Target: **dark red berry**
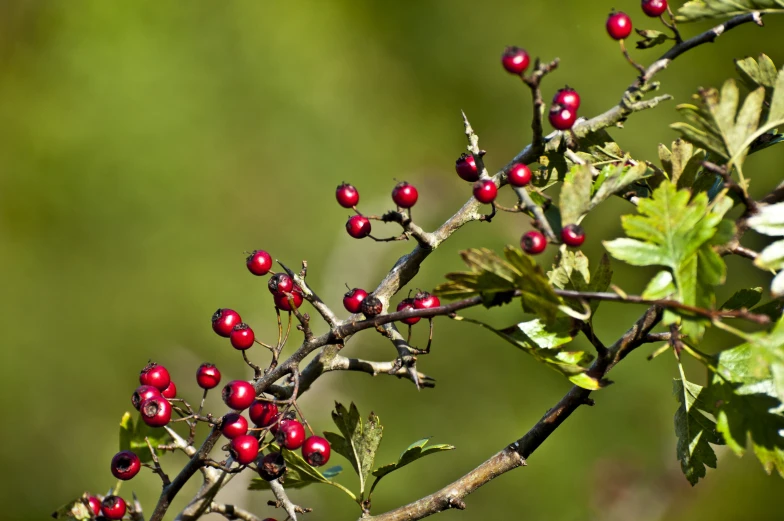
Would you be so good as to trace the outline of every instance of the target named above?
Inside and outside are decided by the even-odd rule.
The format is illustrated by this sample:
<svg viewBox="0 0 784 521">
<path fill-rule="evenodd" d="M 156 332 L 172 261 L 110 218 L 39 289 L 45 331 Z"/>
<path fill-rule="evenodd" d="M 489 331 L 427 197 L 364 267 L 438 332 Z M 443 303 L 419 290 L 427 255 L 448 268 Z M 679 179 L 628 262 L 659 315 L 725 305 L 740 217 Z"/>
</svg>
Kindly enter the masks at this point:
<svg viewBox="0 0 784 521">
<path fill-rule="evenodd" d="M 242 380 L 233 380 L 224 386 L 222 393 L 223 400 L 229 408 L 236 410 L 243 410 L 248 408 L 253 402 L 255 398 L 255 389 L 249 382 Z"/>
<path fill-rule="evenodd" d="M 281 293 L 277 293 L 274 297 L 274 301 L 277 308 L 286 311 L 291 311 L 293 309 L 289 300 L 289 294 Z M 295 308 L 298 308 L 302 305 L 303 299 L 302 289 L 295 285 L 290 294 Z"/>
<path fill-rule="evenodd" d="M 344 183 L 337 187 L 336 192 L 336 199 L 341 206 L 345 208 L 351 208 L 357 205 L 359 201 L 359 194 L 356 188 L 352 185 Z"/>
<path fill-rule="evenodd" d="M 108 520 L 120 520 L 125 515 L 127 508 L 126 502 L 119 496 L 110 495 L 105 497 L 101 503 L 101 512 Z"/>
<path fill-rule="evenodd" d="M 89 508 L 93 515 L 97 516 L 101 514 L 101 500 L 94 496 L 89 496 L 87 500 Z"/>
<path fill-rule="evenodd" d="M 497 195 L 497 188 L 495 184 L 492 180 L 487 179 L 475 182 L 473 189 L 473 195 L 479 202 L 488 204 L 494 201 Z"/>
<path fill-rule="evenodd" d="M 371 318 L 376 316 L 383 311 L 383 305 L 381 301 L 376 297 L 372 295 L 368 295 L 362 302 L 361 305 L 360 310 L 366 317 Z"/>
<path fill-rule="evenodd" d="M 252 329 L 246 323 L 240 323 L 235 326 L 230 336 L 230 341 L 233 347 L 238 350 L 244 350 L 250 348 L 253 344 L 255 339 L 255 335 Z"/>
<path fill-rule="evenodd" d="M 302 454 L 307 463 L 313 466 L 320 466 L 325 464 L 328 462 L 331 452 L 330 446 L 327 440 L 318 436 L 311 436 L 305 440 L 304 444 L 302 447 Z"/>
<path fill-rule="evenodd" d="M 350 290 L 344 295 L 343 302 L 345 309 L 351 313 L 360 313 L 362 301 L 366 298 L 368 294 L 365 290 L 359 288 L 355 288 Z"/>
<path fill-rule="evenodd" d="M 166 390 L 170 382 L 170 376 L 168 371 L 165 367 L 152 362 L 151 362 L 141 371 L 139 379 L 142 385 L 149 385 L 156 388 L 160 391 Z"/>
<path fill-rule="evenodd" d="M 219 335 L 227 338 L 229 337 L 234 326 L 242 322 L 240 315 L 234 310 L 226 308 L 227 309 L 219 309 L 212 315 L 212 326 L 214 331 Z"/>
<path fill-rule="evenodd" d="M 582 245 L 585 239 L 585 233 L 583 228 L 577 224 L 570 224 L 562 228 L 561 236 L 563 243 L 572 247 L 578 247 Z"/>
<path fill-rule="evenodd" d="M 286 470 L 286 464 L 281 452 L 272 452 L 260 459 L 257 463 L 258 472 L 261 478 L 267 481 L 272 481 L 282 476 Z"/>
<path fill-rule="evenodd" d="M 474 182 L 478 180 L 480 175 L 474 156 L 463 153 L 456 161 L 456 166 L 455 164 L 456 171 L 461 179 L 470 182 Z"/>
<path fill-rule="evenodd" d="M 440 301 L 438 297 L 428 292 L 420 291 L 415 295 L 414 300 L 414 305 L 415 309 L 429 309 L 437 307 L 441 305 Z"/>
<path fill-rule="evenodd" d="M 213 364 L 208 363 L 204 363 L 198 368 L 196 377 L 199 387 L 206 390 L 216 387 L 220 382 L 221 378 L 221 374 L 217 367 Z"/>
<path fill-rule="evenodd" d="M 259 400 L 255 400 L 250 407 L 249 414 L 251 421 L 258 427 L 270 427 L 277 418 L 278 412 L 278 408 L 276 404 Z"/>
<path fill-rule="evenodd" d="M 253 275 L 262 276 L 268 273 L 272 266 L 272 259 L 269 253 L 263 250 L 255 250 L 247 257 L 246 264 L 248 269 Z"/>
<path fill-rule="evenodd" d="M 226 438 L 231 439 L 247 434 L 248 430 L 248 422 L 244 417 L 236 413 L 229 413 L 224 415 L 221 421 L 220 430 L 221 432 Z"/>
<path fill-rule="evenodd" d="M 392 198 L 396 205 L 403 208 L 410 208 L 414 206 L 418 198 L 418 191 L 414 186 L 406 182 L 401 182 L 396 185 L 392 192 Z"/>
<path fill-rule="evenodd" d="M 565 107 L 556 104 L 551 107 L 548 117 L 550 123 L 555 129 L 564 131 L 572 128 L 577 118 L 577 113 L 574 111 Z"/>
<path fill-rule="evenodd" d="M 140 403 L 140 411 L 142 420 L 150 427 L 162 427 L 170 422 L 172 411 L 172 405 L 161 394 L 147 399 Z"/>
<path fill-rule="evenodd" d="M 558 90 L 553 98 L 553 105 L 560 105 L 565 108 L 569 109 L 574 112 L 578 111 L 581 101 L 581 99 L 577 91 L 568 87 Z"/>
<path fill-rule="evenodd" d="M 294 281 L 287 273 L 277 273 L 271 277 L 268 283 L 268 290 L 274 295 L 278 293 L 291 292 L 294 286 Z"/>
<path fill-rule="evenodd" d="M 280 423 L 276 435 L 276 439 L 278 444 L 290 450 L 295 450 L 299 448 L 303 445 L 305 438 L 305 430 L 302 424 L 297 419 L 283 419 Z"/>
<path fill-rule="evenodd" d="M 253 462 L 257 458 L 259 447 L 258 439 L 254 436 L 250 435 L 240 435 L 231 440 L 229 451 L 234 460 L 243 465 L 247 465 Z"/>
<path fill-rule="evenodd" d="M 645 14 L 650 17 L 658 17 L 662 15 L 667 9 L 668 5 L 667 0 L 642 0 L 641 6 Z"/>
<path fill-rule="evenodd" d="M 523 234 L 521 241 L 521 245 L 524 251 L 529 254 L 538 254 L 544 251 L 547 244 L 547 240 L 543 234 L 537 230 L 533 230 Z"/>
<path fill-rule="evenodd" d="M 148 398 L 161 395 L 161 392 L 156 388 L 149 385 L 141 385 L 136 389 L 132 395 L 132 404 L 136 410 L 138 410 L 142 402 Z"/>
<path fill-rule="evenodd" d="M 171 381 L 165 390 L 161 392 L 161 395 L 165 398 L 169 400 L 176 398 L 177 390 L 175 383 Z"/>
<path fill-rule="evenodd" d="M 526 165 L 521 163 L 516 163 L 510 168 L 508 175 L 508 181 L 510 185 L 517 187 L 524 187 L 530 183 L 532 175 L 530 168 Z"/>
<path fill-rule="evenodd" d="M 609 16 L 606 23 L 606 30 L 611 37 L 616 40 L 621 40 L 626 38 L 632 33 L 632 22 L 630 18 L 626 13 L 613 11 Z"/>
<path fill-rule="evenodd" d="M 367 237 L 371 232 L 371 223 L 365 216 L 359 215 L 354 215 L 349 218 L 346 224 L 346 230 L 351 237 L 359 239 Z"/>
<path fill-rule="evenodd" d="M 523 49 L 513 46 L 511 46 L 506 48 L 502 55 L 501 60 L 503 66 L 509 73 L 517 75 L 522 75 L 529 65 L 530 61 L 530 58 L 527 52 Z"/>
<path fill-rule="evenodd" d="M 131 451 L 127 450 L 116 453 L 111 462 L 111 471 L 114 477 L 121 480 L 129 480 L 136 476 L 141 467 L 141 462 L 138 456 Z"/>
<path fill-rule="evenodd" d="M 414 303 L 414 299 L 407 298 L 400 302 L 397 306 L 396 311 L 406 311 L 415 309 Z M 420 317 L 411 317 L 402 319 L 401 322 L 408 325 L 413 325 L 420 321 Z"/>
</svg>

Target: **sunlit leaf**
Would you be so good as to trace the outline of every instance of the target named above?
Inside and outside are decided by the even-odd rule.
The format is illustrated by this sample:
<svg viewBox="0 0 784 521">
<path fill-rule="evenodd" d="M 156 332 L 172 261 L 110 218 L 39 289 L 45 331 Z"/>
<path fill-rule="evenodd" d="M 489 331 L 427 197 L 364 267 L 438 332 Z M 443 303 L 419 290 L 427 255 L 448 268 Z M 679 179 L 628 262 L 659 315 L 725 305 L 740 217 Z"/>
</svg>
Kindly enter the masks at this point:
<svg viewBox="0 0 784 521">
<path fill-rule="evenodd" d="M 93 519 L 92 514 L 86 503 L 89 493 L 84 493 L 83 495 L 67 503 L 59 508 L 52 514 L 52 518 L 57 519 L 74 519 L 79 521 L 83 521 Z"/>
<path fill-rule="evenodd" d="M 760 10 L 765 10 L 769 12 L 784 12 L 784 3 L 780 0 L 690 0 L 678 9 L 676 20 L 679 22 L 691 22 L 700 20 L 734 16 Z"/>
<path fill-rule="evenodd" d="M 385 465 L 374 470 L 372 474 L 378 479 L 415 461 L 426 456 L 437 453 L 452 450 L 456 447 L 446 444 L 439 444 L 426 446 L 430 438 L 424 438 L 413 443 L 405 449 L 396 462 Z"/>
<path fill-rule="evenodd" d="M 360 496 L 363 497 L 367 487 L 367 481 L 372 469 L 377 451 L 382 439 L 383 428 L 377 415 L 371 412 L 367 420 L 363 422 L 356 405 L 352 402 L 348 410 L 341 404 L 336 402 L 332 417 L 341 434 L 329 432 L 324 433 L 333 450 L 347 459 L 358 474 L 360 481 Z"/>
<path fill-rule="evenodd" d="M 579 222 L 579 219 L 588 211 L 591 198 L 593 179 L 590 167 L 587 165 L 575 165 L 570 171 L 566 177 L 563 184 L 560 196 L 559 207 L 561 212 L 562 224 L 566 225 Z"/>
</svg>

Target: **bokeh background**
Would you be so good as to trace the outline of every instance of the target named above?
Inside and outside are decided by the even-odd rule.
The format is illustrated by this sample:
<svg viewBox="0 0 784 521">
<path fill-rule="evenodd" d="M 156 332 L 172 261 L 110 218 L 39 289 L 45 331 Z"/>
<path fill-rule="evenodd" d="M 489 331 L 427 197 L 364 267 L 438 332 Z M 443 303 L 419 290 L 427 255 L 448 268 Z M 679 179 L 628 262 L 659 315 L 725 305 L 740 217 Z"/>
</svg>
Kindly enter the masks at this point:
<svg viewBox="0 0 784 521">
<path fill-rule="evenodd" d="M 142 367 L 150 357 L 170 368 L 182 396 L 197 398 L 194 371 L 203 360 L 218 363 L 226 378 L 249 377 L 238 353 L 211 332 L 209 318 L 216 307 L 235 307 L 263 339 L 275 333 L 273 307 L 264 282 L 246 271 L 243 252 L 262 247 L 292 267 L 307 258 L 310 282 L 338 310 L 345 284 L 371 288 L 411 243 L 378 244 L 350 239 L 342 228 L 348 213 L 334 202 L 334 187 L 345 179 L 360 188 L 362 210 L 377 213 L 388 208 L 395 179 L 416 183 L 421 195 L 413 215 L 428 229 L 437 226 L 471 194 L 455 176 L 452 163 L 465 146 L 459 111 L 464 109 L 479 133 L 489 167 L 500 167 L 530 140 L 528 91 L 501 69 L 498 57 L 505 44 L 519 44 L 545 59 L 560 56 L 563 65 L 545 83 L 546 98 L 566 82 L 583 93 L 582 115 L 591 116 L 615 104 L 635 74 L 602 29 L 611 6 L 629 11 L 639 26 L 657 27 L 640 13 L 638 1 L 334 1 L 135 2 L 18 0 L 0 3 L 0 335 L 2 428 L 0 494 L 4 519 L 44 519 L 61 504 L 84 491 L 105 492 L 114 484 L 107 467 L 116 449 L 118 425 Z M 781 478 L 766 475 L 751 454 L 740 460 L 720 448 L 720 467 L 693 489 L 680 474 L 674 450 L 672 379 L 677 371 L 671 354 L 646 362 L 649 345 L 612 372 L 617 384 L 596 394 L 597 407 L 580 410 L 531 457 L 529 467 L 505 475 L 468 498 L 468 510 L 443 513 L 438 519 L 625 520 L 780 519 Z M 388 510 L 444 486 L 523 433 L 569 388 L 565 380 L 487 332 L 442 319 L 431 354 L 419 366 L 438 381 L 436 388 L 417 392 L 408 381 L 357 374 L 329 374 L 300 401 L 316 430 L 334 430 L 328 417 L 334 401 L 356 401 L 362 412 L 376 411 L 386 428 L 377 463 L 390 463 L 409 442 L 426 436 L 458 447 L 387 477 L 375 494 L 374 511 Z M 659 78 L 679 103 L 701 86 L 715 86 L 734 74 L 733 59 L 766 52 L 781 66 L 783 20 L 770 16 L 764 30 L 749 24 L 681 58 Z M 460 265 L 457 250 L 481 245 L 496 249 L 517 241 L 529 223 L 520 216 L 501 215 L 492 225 L 472 223 L 428 260 L 412 287 L 431 288 Z M 675 101 L 634 117 L 613 135 L 637 158 L 655 160 L 657 144 L 674 140 Z M 293 500 L 316 510 L 305 519 L 356 519 L 359 510 L 335 488 L 317 486 L 291 493 Z M 620 235 L 619 215 L 632 209 L 621 200 L 606 203 L 606 212 L 586 219 L 589 240 L 584 249 L 594 262 L 601 253 L 600 240 Z M 761 194 L 782 179 L 783 146 L 748 158 L 754 193 Z M 605 303 L 596 318 L 601 338 L 611 343 L 642 310 Z M 242 477 L 223 493 L 222 500 L 246 506 L 263 517 L 276 515 L 263 492 L 246 492 Z M 395 355 L 390 345 L 371 332 L 355 337 L 345 350 L 349 355 L 386 361 Z M 720 289 L 720 299 L 740 287 L 765 285 L 769 279 L 742 259 L 727 259 L 735 277 Z M 159 492 L 158 478 L 146 472 L 121 491 L 135 490 L 150 512 Z M 651 272 L 614 263 L 619 286 L 639 292 Z M 516 306 L 491 313 L 468 313 L 502 327 L 523 318 Z M 714 351 L 731 345 L 726 338 L 711 332 L 705 350 Z M 173 475 L 184 460 L 168 455 L 162 465 Z M 632 51 L 641 62 L 651 62 L 660 51 Z M 358 480 L 348 469 L 339 480 L 354 489 Z M 692 380 L 704 381 L 703 369 L 689 365 Z M 175 510 L 194 491 L 195 482 L 180 494 Z M 710 26 L 683 27 L 687 36 Z M 262 363 L 266 354 L 259 349 L 249 355 Z M 539 260 L 550 265 L 552 250 Z M 213 395 L 214 412 L 223 411 Z"/>
</svg>

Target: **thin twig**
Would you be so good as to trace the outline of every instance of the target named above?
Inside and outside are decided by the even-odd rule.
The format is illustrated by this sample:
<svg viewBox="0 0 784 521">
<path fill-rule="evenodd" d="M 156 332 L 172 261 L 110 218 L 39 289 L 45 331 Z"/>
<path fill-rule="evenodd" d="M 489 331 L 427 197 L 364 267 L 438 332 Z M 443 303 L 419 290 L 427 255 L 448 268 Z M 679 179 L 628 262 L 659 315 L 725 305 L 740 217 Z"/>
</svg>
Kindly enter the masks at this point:
<svg viewBox="0 0 784 521">
<path fill-rule="evenodd" d="M 208 509 L 208 512 L 220 514 L 229 520 L 254 521 L 261 521 L 261 518 L 245 510 L 230 504 L 222 504 L 211 502 Z"/>
<path fill-rule="evenodd" d="M 167 474 L 161 468 L 157 454 L 150 441 L 148 437 L 145 436 L 145 442 L 149 449 L 153 463 L 153 472 L 159 475 L 163 483 L 163 486 L 166 487 L 170 484 L 170 480 Z"/>
</svg>

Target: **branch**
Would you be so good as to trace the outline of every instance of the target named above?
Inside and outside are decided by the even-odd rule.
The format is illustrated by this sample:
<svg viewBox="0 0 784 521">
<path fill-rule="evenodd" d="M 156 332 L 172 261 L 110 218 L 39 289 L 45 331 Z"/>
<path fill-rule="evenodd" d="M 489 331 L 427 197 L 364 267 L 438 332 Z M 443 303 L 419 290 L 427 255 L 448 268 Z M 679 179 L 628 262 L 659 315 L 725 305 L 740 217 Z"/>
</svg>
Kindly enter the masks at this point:
<svg viewBox="0 0 784 521">
<path fill-rule="evenodd" d="M 209 507 L 208 512 L 222 514 L 227 520 L 256 521 L 263 521 L 259 517 L 249 512 L 230 504 L 220 504 L 212 502 Z"/>
<path fill-rule="evenodd" d="M 306 513 L 311 511 L 312 509 L 308 508 L 304 508 L 294 504 L 288 497 L 283 487 L 277 479 L 269 482 L 272 491 L 278 502 L 271 502 L 274 506 L 283 508 L 284 510 L 292 521 L 297 521 L 296 513 Z"/>
</svg>

